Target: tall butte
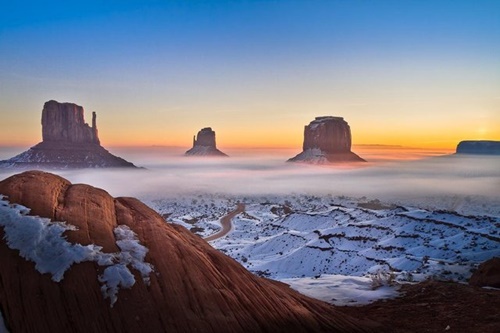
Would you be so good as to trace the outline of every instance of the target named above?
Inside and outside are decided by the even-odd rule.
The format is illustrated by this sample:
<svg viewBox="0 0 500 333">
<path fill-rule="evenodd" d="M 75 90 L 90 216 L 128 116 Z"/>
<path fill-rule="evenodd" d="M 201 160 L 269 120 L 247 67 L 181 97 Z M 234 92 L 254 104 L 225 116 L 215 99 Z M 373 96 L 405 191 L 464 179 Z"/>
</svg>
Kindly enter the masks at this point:
<svg viewBox="0 0 500 333">
<path fill-rule="evenodd" d="M 1 167 L 41 168 L 58 169 L 67 168 L 136 167 L 131 163 L 110 153 L 100 145 L 100 141 L 98 135 L 96 113 L 92 112 L 92 127 L 84 122 L 84 108 L 72 103 L 61 103 L 51 100 L 44 104 L 41 121 L 42 127 L 42 137 L 43 141 L 24 152 L 10 159 L 0 162 Z"/>
<path fill-rule="evenodd" d="M 201 129 L 198 133 L 196 137 L 193 137 L 193 147 L 184 154 L 187 156 L 227 156 L 226 154 L 217 149 L 216 144 L 216 136 L 215 132 L 209 127 Z"/>
<path fill-rule="evenodd" d="M 287 161 L 294 162 L 301 162 L 317 164 L 357 162 L 364 162 L 366 161 L 351 151 L 351 135 L 350 126 L 342 117 L 326 116 L 316 117 L 310 124 L 305 126 L 304 131 L 304 136 L 303 151 Z"/>
</svg>

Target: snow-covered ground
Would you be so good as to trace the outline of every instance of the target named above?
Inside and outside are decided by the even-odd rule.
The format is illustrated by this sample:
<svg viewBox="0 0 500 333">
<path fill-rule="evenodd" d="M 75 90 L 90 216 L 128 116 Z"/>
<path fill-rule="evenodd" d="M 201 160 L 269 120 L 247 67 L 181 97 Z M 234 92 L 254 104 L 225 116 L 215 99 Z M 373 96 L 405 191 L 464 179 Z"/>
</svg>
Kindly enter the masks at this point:
<svg viewBox="0 0 500 333">
<path fill-rule="evenodd" d="M 409 206 L 403 206 L 362 198 L 306 195 L 274 196 L 251 196 L 235 197 L 205 194 L 194 198 L 157 199 L 147 203 L 166 217 L 168 221 L 181 224 L 204 238 L 220 229 L 219 218 L 236 207 L 237 202 L 246 203 L 246 211 L 233 219 L 233 230 L 226 236 L 211 242 L 213 246 L 238 261 L 248 269 L 256 274 L 285 282 L 304 293 L 337 304 L 361 304 L 374 299 L 396 295 L 390 288 L 400 282 L 417 282 L 428 278 L 466 282 L 479 263 L 495 256 L 500 256 L 500 217 L 489 215 L 462 215 L 454 211 L 432 210 Z"/>
</svg>

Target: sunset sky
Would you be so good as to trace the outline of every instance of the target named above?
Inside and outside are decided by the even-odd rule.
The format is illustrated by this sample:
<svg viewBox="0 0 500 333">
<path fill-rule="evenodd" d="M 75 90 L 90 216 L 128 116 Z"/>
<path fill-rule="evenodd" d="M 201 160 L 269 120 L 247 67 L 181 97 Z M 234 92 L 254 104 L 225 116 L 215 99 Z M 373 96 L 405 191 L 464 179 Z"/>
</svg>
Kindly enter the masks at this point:
<svg viewBox="0 0 500 333">
<path fill-rule="evenodd" d="M 133 1 L 123 0 L 50 1 L 11 1 L 2 3 L 0 14 L 0 145 L 34 145 L 41 140 L 41 112 L 44 102 L 52 99 L 82 105 L 86 111 L 86 121 L 91 122 L 91 112 L 96 110 L 100 138 L 104 146 L 172 145 L 190 147 L 193 135 L 203 127 L 211 126 L 216 132 L 218 147 L 301 147 L 304 126 L 318 115 L 343 116 L 350 125 L 354 144 L 381 144 L 417 147 L 451 148 L 464 139 L 500 140 L 500 0 L 466 0 L 409 1 L 402 0 L 204 1 Z"/>
</svg>

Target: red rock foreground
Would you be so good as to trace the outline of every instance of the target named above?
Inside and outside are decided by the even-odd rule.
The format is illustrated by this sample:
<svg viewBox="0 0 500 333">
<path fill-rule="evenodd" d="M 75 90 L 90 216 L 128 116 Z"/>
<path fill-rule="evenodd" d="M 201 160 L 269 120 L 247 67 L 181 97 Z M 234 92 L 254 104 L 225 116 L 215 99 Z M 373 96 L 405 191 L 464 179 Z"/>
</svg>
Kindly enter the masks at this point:
<svg viewBox="0 0 500 333">
<path fill-rule="evenodd" d="M 41 274 L 35 268 L 35 264 L 20 257 L 19 251 L 10 249 L 3 238 L 5 229 L 0 228 L 0 307 L 9 331 L 14 332 L 355 332 L 386 331 L 373 323 L 345 315 L 330 305 L 301 295 L 282 284 L 254 276 L 233 260 L 214 249 L 205 242 L 182 227 L 167 223 L 156 213 L 134 198 L 112 198 L 106 191 L 86 185 L 74 185 L 59 176 L 37 171 L 30 171 L 10 177 L 0 182 L 0 193 L 6 195 L 11 203 L 18 203 L 30 208 L 32 214 L 75 225 L 79 230 L 65 232 L 68 242 L 101 245 L 105 252 L 119 252 L 113 230 L 120 225 L 125 225 L 135 232 L 141 244 L 149 250 L 144 260 L 154 266 L 154 272 L 150 274 L 150 284 L 146 285 L 136 270 L 132 268 L 136 282 L 130 289 L 119 289 L 117 301 L 112 308 L 102 294 L 98 276 L 103 273 L 103 267 L 93 262 L 73 264 L 60 282 L 54 282 L 49 274 Z"/>
</svg>

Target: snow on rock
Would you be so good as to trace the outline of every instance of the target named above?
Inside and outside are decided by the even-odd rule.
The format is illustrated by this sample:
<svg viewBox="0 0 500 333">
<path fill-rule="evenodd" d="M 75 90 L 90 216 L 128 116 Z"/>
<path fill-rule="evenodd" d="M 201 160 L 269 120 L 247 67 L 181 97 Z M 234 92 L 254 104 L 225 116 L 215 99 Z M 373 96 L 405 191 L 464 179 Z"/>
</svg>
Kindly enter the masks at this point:
<svg viewBox="0 0 500 333">
<path fill-rule="evenodd" d="M 102 247 L 92 244 L 88 245 L 74 244 L 67 241 L 63 234 L 67 231 L 73 231 L 78 228 L 63 222 L 54 222 L 47 218 L 26 215 L 31 211 L 23 205 L 11 204 L 0 194 L 0 224 L 4 229 L 6 242 L 9 248 L 18 250 L 21 257 L 35 263 L 35 267 L 41 274 L 50 273 L 53 281 L 60 282 L 63 278 L 66 271 L 74 264 L 92 260 L 101 266 L 107 266 L 102 275 L 97 278 L 103 284 L 101 288 L 104 298 L 110 298 L 111 306 L 116 302 L 119 288 L 131 288 L 136 281 L 128 265 L 139 271 L 144 281 L 149 283 L 149 274 L 154 271 L 152 265 L 144 261 L 148 249 L 140 244 L 135 234 L 128 226 L 122 225 L 115 228 L 116 243 L 122 251 L 115 253 L 108 253 L 102 252 Z"/>
</svg>

